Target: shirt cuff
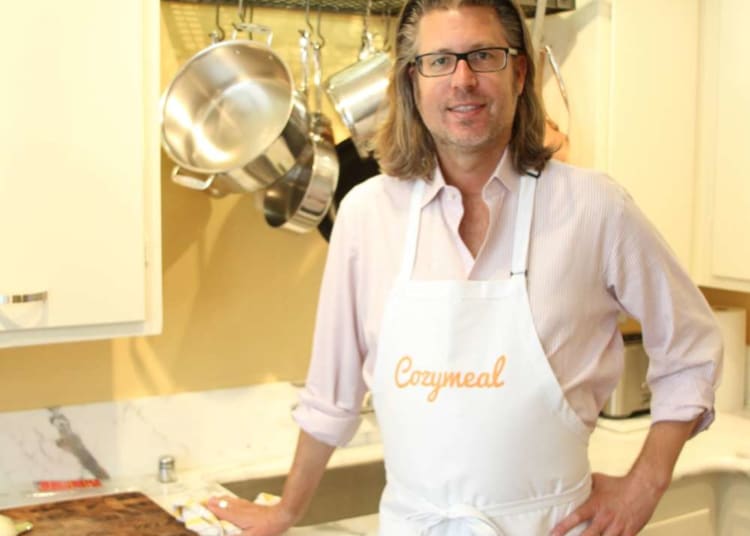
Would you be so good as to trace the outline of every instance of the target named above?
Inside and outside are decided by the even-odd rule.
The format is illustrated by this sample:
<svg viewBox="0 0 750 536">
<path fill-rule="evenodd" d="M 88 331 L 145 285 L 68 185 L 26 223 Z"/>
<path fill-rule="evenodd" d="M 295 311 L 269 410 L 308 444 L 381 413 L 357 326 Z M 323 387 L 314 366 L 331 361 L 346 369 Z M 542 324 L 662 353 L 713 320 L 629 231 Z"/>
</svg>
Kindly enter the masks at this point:
<svg viewBox="0 0 750 536">
<path fill-rule="evenodd" d="M 328 445 L 338 447 L 344 446 L 350 442 L 360 425 L 362 419 L 359 413 L 353 414 L 337 407 L 328 405 L 316 400 L 309 400 L 303 391 L 300 395 L 300 402 L 292 413 L 292 417 L 302 430 L 316 439 Z"/>
<path fill-rule="evenodd" d="M 662 408 L 662 411 L 651 411 L 651 418 L 652 424 L 657 422 L 668 421 L 688 422 L 693 420 L 700 416 L 700 420 L 695 428 L 691 433 L 690 438 L 707 429 L 713 422 L 715 418 L 715 412 L 713 408 L 708 409 L 701 407 L 685 407 L 681 408 Z"/>
<path fill-rule="evenodd" d="M 663 379 L 651 386 L 652 393 L 651 416 L 652 423 L 663 421 L 678 421 L 687 422 L 701 417 L 690 437 L 694 436 L 708 428 L 715 418 L 714 401 L 714 388 L 710 383 L 696 381 L 677 376 Z"/>
</svg>

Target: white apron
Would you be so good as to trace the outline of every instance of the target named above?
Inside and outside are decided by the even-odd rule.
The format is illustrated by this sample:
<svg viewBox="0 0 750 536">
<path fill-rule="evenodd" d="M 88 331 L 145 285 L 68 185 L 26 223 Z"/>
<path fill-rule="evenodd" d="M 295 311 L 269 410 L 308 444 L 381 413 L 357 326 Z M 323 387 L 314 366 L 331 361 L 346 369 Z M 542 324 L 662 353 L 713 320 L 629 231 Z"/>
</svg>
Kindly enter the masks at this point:
<svg viewBox="0 0 750 536">
<path fill-rule="evenodd" d="M 526 270 L 536 179 L 527 175 L 522 177 L 514 239 L 511 278 L 482 281 L 411 281 L 418 238 L 424 181 L 415 180 L 401 271 L 385 305 L 372 387 L 373 401 L 383 440 L 387 482 L 380 504 L 380 536 L 545 535 L 590 495 L 591 480 L 587 452 L 589 431 L 567 403 L 536 334 L 527 296 Z M 568 534 L 581 534 L 583 525 Z"/>
</svg>

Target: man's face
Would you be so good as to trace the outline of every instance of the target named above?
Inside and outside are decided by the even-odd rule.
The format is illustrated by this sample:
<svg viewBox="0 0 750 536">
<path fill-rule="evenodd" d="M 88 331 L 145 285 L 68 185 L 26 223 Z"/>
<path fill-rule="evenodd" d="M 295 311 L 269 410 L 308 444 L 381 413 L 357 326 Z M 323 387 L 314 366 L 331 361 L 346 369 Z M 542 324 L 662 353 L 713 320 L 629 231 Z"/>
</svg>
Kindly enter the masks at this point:
<svg viewBox="0 0 750 536">
<path fill-rule="evenodd" d="M 494 150 L 507 145 L 510 139 L 517 98 L 523 87 L 526 69 L 525 56 L 509 56 L 506 69 L 496 72 L 474 73 L 464 59 L 459 61 L 453 74 L 431 78 L 420 75 L 414 67 L 411 73 L 417 105 L 425 125 L 431 133 L 440 152 L 459 150 L 463 152 L 471 151 Z M 417 54 L 440 52 L 462 53 L 485 47 L 509 47 L 503 28 L 494 8 L 472 6 L 446 10 L 437 8 L 425 14 L 417 25 Z"/>
</svg>

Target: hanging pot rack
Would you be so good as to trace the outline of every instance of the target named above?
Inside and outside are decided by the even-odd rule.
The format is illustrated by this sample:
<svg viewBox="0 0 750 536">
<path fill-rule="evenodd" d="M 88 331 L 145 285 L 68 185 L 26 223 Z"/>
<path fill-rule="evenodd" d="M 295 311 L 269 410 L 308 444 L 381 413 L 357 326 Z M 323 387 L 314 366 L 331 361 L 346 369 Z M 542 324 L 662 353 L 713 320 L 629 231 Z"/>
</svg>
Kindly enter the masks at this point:
<svg viewBox="0 0 750 536">
<path fill-rule="evenodd" d="M 363 8 L 363 0 L 325 0 L 324 2 L 314 3 L 315 8 L 330 12 L 351 13 L 360 13 Z M 372 4 L 371 13 L 380 15 L 387 14 L 397 16 L 404 2 L 403 0 L 375 0 Z M 305 0 L 253 0 L 253 6 L 260 7 L 294 9 L 305 10 Z M 551 14 L 575 9 L 575 0 L 547 0 L 546 13 Z M 527 17 L 534 17 L 537 0 L 518 0 Z M 160 0 L 164 3 L 208 4 L 215 5 L 217 0 Z M 218 0 L 221 5 L 236 6 L 238 0 Z"/>
</svg>

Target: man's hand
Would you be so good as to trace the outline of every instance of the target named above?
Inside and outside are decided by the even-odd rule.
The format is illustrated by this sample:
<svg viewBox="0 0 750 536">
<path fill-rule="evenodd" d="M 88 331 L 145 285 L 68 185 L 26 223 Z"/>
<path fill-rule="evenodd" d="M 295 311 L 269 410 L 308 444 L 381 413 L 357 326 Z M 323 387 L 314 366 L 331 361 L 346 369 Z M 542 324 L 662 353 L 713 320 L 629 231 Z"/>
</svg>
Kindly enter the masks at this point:
<svg viewBox="0 0 750 536">
<path fill-rule="evenodd" d="M 665 421 L 653 423 L 638 457 L 627 475 L 623 477 L 612 477 L 597 473 L 592 475 L 592 492 L 587 501 L 559 523 L 552 531 L 551 536 L 562 536 L 574 527 L 584 522 L 591 523 L 581 536 L 634 536 L 646 524 L 653 514 L 660 499 L 669 486 L 676 461 L 685 443 L 700 421 L 702 415 L 691 421 Z"/>
<path fill-rule="evenodd" d="M 294 522 L 291 515 L 284 510 L 280 504 L 269 506 L 259 505 L 246 500 L 225 496 L 223 497 L 213 497 L 207 501 L 206 507 L 220 519 L 228 521 L 241 529 L 243 536 L 277 536 L 283 534 Z"/>
<path fill-rule="evenodd" d="M 227 496 L 209 499 L 206 504 L 207 508 L 219 518 L 227 520 L 242 529 L 242 536 L 276 536 L 282 534 L 302 518 L 319 483 L 334 447 L 326 444 L 309 435 L 301 430 L 293 463 L 284 485 L 281 501 L 277 504 L 270 506 L 256 504 L 246 500 Z"/>
<path fill-rule="evenodd" d="M 631 474 L 624 477 L 613 477 L 595 472 L 592 476 L 592 492 L 587 501 L 559 523 L 552 532 L 552 536 L 562 536 L 579 524 L 589 521 L 590 524 L 581 536 L 635 536 L 651 517 L 664 491 L 638 479 L 636 475 Z"/>
</svg>

